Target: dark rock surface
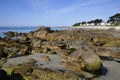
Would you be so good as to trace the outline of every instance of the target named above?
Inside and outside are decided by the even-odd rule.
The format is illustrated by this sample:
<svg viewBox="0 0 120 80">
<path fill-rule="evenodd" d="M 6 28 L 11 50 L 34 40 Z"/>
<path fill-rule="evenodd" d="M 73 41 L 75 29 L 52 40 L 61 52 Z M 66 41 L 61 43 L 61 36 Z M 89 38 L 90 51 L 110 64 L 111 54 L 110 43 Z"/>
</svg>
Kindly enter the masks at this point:
<svg viewBox="0 0 120 80">
<path fill-rule="evenodd" d="M 0 59 L 5 58 L 7 58 L 11 59 L 16 57 L 15 55 L 19 55 L 17 57 L 21 56 L 25 56 L 25 58 L 26 60 L 27 56 L 33 54 L 33 55 L 36 53 L 41 53 L 46 54 L 38 60 L 42 62 L 37 65 L 43 65 L 40 67 L 45 67 L 50 69 L 57 68 L 61 68 L 59 64 L 61 62 L 62 69 L 64 72 L 64 69 L 70 71 L 70 73 L 75 72 L 75 75 L 77 71 L 79 73 L 84 77 L 89 78 L 93 78 L 93 76 L 97 76 L 98 75 L 94 73 L 98 72 L 99 73 L 101 69 L 105 64 L 102 65 L 102 59 L 118 61 L 119 63 L 120 55 L 120 49 L 119 51 L 120 45 L 120 38 L 118 34 L 119 34 L 119 31 L 99 30 L 88 30 L 80 29 L 62 30 L 56 31 L 52 30 L 48 27 L 40 26 L 37 30 L 26 33 L 8 32 L 4 33 L 8 36 L 4 38 L 0 38 Z M 56 59 L 56 61 L 51 59 L 51 57 L 47 55 L 53 55 L 55 54 L 60 57 L 59 58 L 57 61 L 57 58 L 59 57 L 54 58 Z M 17 61 L 12 63 L 10 64 L 12 65 L 18 65 Z M 4 66 L 4 62 L 1 64 L 0 65 Z M 16 37 L 21 37 L 19 38 L 14 38 Z M 19 58 L 22 59 L 22 57 Z M 21 63 L 22 62 L 18 63 L 21 64 Z M 77 69 L 76 67 L 77 65 Z"/>
</svg>

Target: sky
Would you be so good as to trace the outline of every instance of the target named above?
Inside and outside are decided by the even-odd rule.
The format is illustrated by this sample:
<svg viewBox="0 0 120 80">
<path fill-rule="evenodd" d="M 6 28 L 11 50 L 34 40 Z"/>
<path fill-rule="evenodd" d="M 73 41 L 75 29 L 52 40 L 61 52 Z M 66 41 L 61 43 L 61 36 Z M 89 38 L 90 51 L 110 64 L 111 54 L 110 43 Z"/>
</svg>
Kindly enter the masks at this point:
<svg viewBox="0 0 120 80">
<path fill-rule="evenodd" d="M 120 13 L 120 0 L 0 0 L 0 26 L 70 26 L 74 24 L 75 23 L 83 21 L 87 21 L 92 20 L 98 18 L 105 20 L 105 21 L 109 19 L 107 18 L 117 13 Z"/>
</svg>

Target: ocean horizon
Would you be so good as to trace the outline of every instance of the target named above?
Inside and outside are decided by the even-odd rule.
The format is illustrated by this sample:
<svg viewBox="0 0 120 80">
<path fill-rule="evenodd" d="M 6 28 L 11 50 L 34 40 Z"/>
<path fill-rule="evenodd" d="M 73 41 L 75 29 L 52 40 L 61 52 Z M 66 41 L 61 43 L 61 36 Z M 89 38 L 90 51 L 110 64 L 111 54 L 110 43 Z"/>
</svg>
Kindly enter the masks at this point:
<svg viewBox="0 0 120 80">
<path fill-rule="evenodd" d="M 38 26 L 18 26 L 20 27 L 16 26 L 18 27 L 12 26 L 3 26 L 5 27 L 1 26 L 0 27 L 0 37 L 4 37 L 6 36 L 2 33 L 10 31 L 21 33 L 29 33 L 31 31 L 37 30 Z M 62 28 L 55 26 L 51 26 L 51 28 L 50 26 L 51 30 L 65 30 L 69 28 L 63 28 L 62 26 Z"/>
</svg>

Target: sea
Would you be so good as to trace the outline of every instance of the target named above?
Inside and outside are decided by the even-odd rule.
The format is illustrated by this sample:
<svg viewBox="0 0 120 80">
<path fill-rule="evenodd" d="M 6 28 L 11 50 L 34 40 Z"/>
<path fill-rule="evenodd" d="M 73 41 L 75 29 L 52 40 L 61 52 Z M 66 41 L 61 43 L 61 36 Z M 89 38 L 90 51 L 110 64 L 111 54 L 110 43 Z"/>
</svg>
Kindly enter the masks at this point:
<svg viewBox="0 0 120 80">
<path fill-rule="evenodd" d="M 2 37 L 2 38 L 6 36 L 2 33 L 10 31 L 24 33 L 29 33 L 31 31 L 37 30 L 38 27 L 34 26 L 29 26 L 15 27 L 11 27 L 7 26 L 6 28 L 6 26 L 4 27 L 0 26 L 0 37 Z M 50 27 L 51 29 L 52 30 L 67 30 L 69 28 L 63 27 L 59 27 L 54 26 Z"/>
</svg>

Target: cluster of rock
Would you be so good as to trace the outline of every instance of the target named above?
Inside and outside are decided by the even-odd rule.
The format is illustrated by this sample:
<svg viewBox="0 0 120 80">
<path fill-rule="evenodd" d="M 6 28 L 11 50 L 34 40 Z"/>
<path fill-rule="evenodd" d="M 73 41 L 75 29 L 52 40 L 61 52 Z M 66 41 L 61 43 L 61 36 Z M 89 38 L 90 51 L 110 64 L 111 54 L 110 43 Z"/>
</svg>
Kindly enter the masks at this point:
<svg viewBox="0 0 120 80">
<path fill-rule="evenodd" d="M 86 78 L 92 78 L 97 75 L 101 73 L 102 63 L 101 58 L 111 59 L 116 60 L 116 59 L 120 59 L 120 53 L 119 55 L 120 49 L 120 35 L 115 35 L 119 33 L 119 31 L 95 30 L 84 30 L 82 29 L 78 30 L 78 29 L 66 30 L 54 31 L 49 28 L 50 27 L 45 27 L 41 26 L 43 27 L 38 27 L 38 29 L 34 31 L 32 31 L 28 33 L 22 33 L 10 32 L 6 32 L 5 34 L 10 37 L 15 37 L 19 36 L 22 38 L 11 39 L 7 37 L 3 38 L 0 38 L 0 59 L 5 58 L 11 58 L 13 57 L 26 55 L 38 53 L 53 54 L 57 54 L 61 57 L 62 63 L 61 61 L 61 66 L 62 66 L 66 69 L 73 72 L 77 72 L 78 73 Z M 29 61 L 35 63 L 35 61 L 32 61 L 30 58 L 25 64 L 29 63 Z M 48 57 L 44 57 L 43 59 L 49 59 Z M 117 47 L 117 50 L 114 50 L 116 49 Z M 115 49 L 113 50 L 114 47 Z"/>
</svg>

